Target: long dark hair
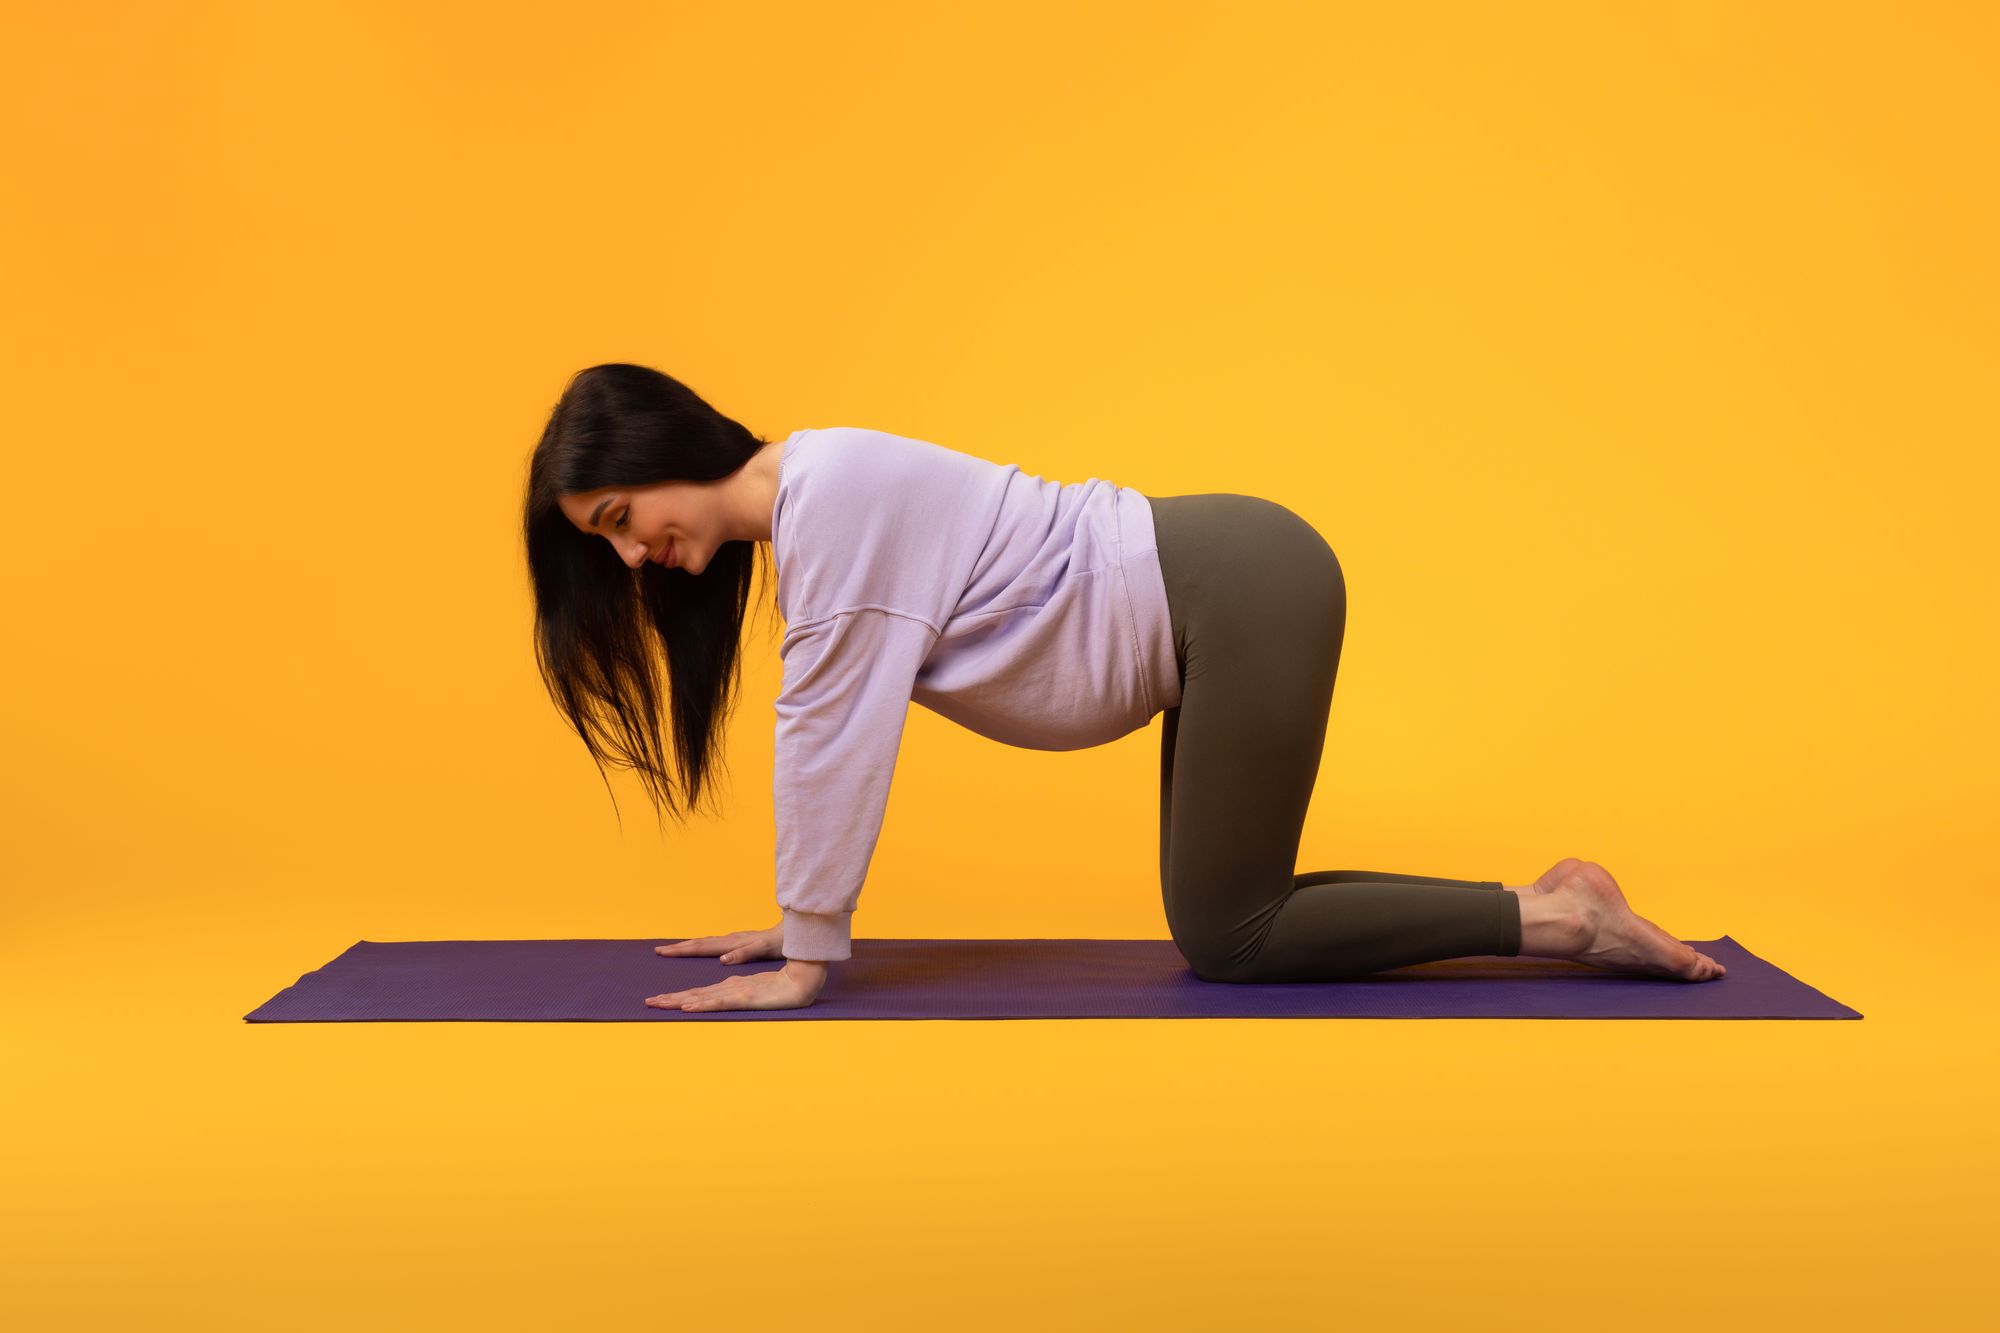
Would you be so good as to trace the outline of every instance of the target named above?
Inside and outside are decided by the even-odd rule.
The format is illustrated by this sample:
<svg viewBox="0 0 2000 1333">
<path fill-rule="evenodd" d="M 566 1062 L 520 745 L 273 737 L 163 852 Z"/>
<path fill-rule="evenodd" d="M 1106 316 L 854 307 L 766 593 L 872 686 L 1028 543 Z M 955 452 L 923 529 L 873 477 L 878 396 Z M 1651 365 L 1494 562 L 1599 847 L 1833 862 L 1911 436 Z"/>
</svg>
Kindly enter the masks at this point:
<svg viewBox="0 0 2000 1333">
<path fill-rule="evenodd" d="M 581 532 L 559 508 L 561 497 L 608 487 L 634 487 L 669 481 L 715 481 L 735 473 L 769 442 L 716 410 L 686 385 L 647 366 L 609 362 L 578 372 L 564 389 L 530 461 L 522 521 L 535 606 L 534 649 L 544 684 L 604 775 L 607 759 L 637 771 L 656 809 L 682 822 L 713 786 L 711 767 L 726 769 L 720 725 L 734 708 L 740 683 L 740 644 L 758 558 L 774 588 L 775 569 L 765 542 L 723 542 L 699 576 L 647 562 L 633 571 L 606 539 Z M 675 773 L 670 773 L 660 730 L 662 665 L 666 670 Z"/>
</svg>

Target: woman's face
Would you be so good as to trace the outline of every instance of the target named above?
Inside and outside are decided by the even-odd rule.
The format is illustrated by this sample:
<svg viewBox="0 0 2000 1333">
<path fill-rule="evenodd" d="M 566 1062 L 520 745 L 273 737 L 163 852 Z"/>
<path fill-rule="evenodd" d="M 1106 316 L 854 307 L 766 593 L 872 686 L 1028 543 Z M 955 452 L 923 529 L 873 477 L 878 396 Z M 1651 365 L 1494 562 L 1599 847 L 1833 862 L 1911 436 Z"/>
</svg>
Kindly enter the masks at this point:
<svg viewBox="0 0 2000 1333">
<path fill-rule="evenodd" d="M 648 561 L 700 574 L 724 539 L 718 491 L 715 485 L 682 481 L 635 487 L 613 487 L 561 497 L 560 506 L 573 524 L 587 534 L 605 536 L 628 567 L 636 569 Z"/>
</svg>

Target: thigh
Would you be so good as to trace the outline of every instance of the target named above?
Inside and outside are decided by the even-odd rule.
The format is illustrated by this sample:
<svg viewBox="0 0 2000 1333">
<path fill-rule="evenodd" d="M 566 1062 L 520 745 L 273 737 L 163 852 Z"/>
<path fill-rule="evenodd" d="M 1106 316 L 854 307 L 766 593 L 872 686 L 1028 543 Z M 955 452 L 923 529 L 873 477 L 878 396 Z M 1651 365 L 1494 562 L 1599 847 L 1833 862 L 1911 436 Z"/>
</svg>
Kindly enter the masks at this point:
<svg viewBox="0 0 2000 1333">
<path fill-rule="evenodd" d="M 1183 698 L 1163 740 L 1163 889 L 1170 932 L 1194 966 L 1220 968 L 1253 957 L 1275 914 L 1293 890 L 1299 838 L 1317 775 L 1344 634 L 1346 607 L 1344 576 L 1329 545 L 1306 521 L 1276 503 L 1247 495 L 1205 495 L 1154 499 L 1156 535 L 1183 676 Z"/>
</svg>

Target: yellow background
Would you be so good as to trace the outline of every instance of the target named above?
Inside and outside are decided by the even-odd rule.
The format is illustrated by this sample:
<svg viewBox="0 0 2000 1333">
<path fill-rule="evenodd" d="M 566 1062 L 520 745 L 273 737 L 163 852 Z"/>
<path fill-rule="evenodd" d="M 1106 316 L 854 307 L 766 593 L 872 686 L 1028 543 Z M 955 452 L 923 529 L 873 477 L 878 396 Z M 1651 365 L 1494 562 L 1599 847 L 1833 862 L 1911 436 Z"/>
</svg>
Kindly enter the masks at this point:
<svg viewBox="0 0 2000 1333">
<path fill-rule="evenodd" d="M 1991 1257 L 1995 473 L 1995 10 L 1978 4 L 1431 5 L 316 3 L 7 6 L 0 90 L 8 125 L 4 752 L 5 1321 L 19 1328 L 1081 1327 L 1968 1327 L 1991 1308 L 1977 1265 Z M 923 438 L 1054 479 L 1271 496 L 1309 518 L 1342 556 L 1351 595 L 1346 653 L 1301 864 L 1526 881 L 1566 854 L 1605 863 L 1641 912 L 1686 939 L 1734 938 L 1868 1016 L 1851 1023 L 1209 1022 L 243 1025 L 240 1015 L 360 938 L 671 937 L 770 925 L 772 641 L 756 640 L 731 738 L 729 817 L 659 834 L 630 775 L 615 776 L 624 822 L 534 676 L 518 514 L 526 457 L 567 375 L 606 359 L 659 366 L 768 439 L 803 426 L 862 425 Z M 1158 724 L 1105 748 L 1058 755 L 1000 747 L 914 709 L 858 936 L 1164 936 L 1156 862 Z"/>
</svg>

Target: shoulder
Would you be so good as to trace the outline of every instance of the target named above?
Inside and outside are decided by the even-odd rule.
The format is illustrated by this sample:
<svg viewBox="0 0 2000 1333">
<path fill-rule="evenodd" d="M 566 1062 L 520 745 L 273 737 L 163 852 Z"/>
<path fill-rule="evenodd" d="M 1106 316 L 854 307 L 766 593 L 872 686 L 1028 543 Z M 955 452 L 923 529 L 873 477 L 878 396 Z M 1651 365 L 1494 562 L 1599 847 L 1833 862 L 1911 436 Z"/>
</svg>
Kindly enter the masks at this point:
<svg viewBox="0 0 2000 1333">
<path fill-rule="evenodd" d="M 781 480 L 782 504 L 778 530 L 790 548 L 809 543 L 845 560 L 880 552 L 855 549 L 889 538 L 936 545 L 946 533 L 962 531 L 967 525 L 991 524 L 999 497 L 1015 469 L 921 439 L 859 427 L 833 427 L 806 431 L 787 455 Z"/>
<path fill-rule="evenodd" d="M 786 468 L 787 482 L 803 493 L 819 495 L 880 495 L 889 486 L 902 490 L 934 481 L 950 484 L 979 469 L 995 467 L 984 460 L 924 440 L 861 427 L 844 426 L 809 430 L 796 442 Z"/>
<path fill-rule="evenodd" d="M 788 621 L 820 617 L 863 606 L 898 611 L 934 626 L 942 624 L 991 533 L 1011 474 L 1018 470 L 919 439 L 856 427 L 837 427 L 806 431 L 786 458 L 772 540 L 778 567 L 781 611 Z"/>
</svg>

